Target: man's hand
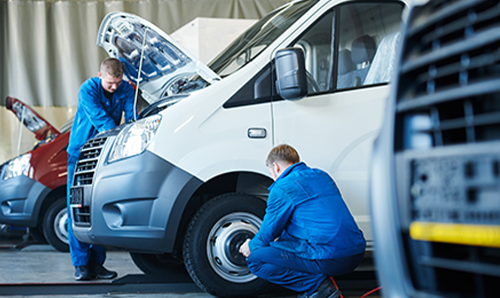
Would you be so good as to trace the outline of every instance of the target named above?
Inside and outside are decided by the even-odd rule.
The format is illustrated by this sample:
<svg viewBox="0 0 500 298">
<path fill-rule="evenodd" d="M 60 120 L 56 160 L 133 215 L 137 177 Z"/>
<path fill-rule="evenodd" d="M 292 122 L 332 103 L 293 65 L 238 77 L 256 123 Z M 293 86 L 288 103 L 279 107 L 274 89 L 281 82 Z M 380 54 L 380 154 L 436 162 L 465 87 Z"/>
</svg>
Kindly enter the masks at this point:
<svg viewBox="0 0 500 298">
<path fill-rule="evenodd" d="M 250 239 L 248 239 L 240 246 L 239 251 L 240 253 L 247 258 L 248 258 L 251 253 L 249 247 L 249 243 Z"/>
</svg>

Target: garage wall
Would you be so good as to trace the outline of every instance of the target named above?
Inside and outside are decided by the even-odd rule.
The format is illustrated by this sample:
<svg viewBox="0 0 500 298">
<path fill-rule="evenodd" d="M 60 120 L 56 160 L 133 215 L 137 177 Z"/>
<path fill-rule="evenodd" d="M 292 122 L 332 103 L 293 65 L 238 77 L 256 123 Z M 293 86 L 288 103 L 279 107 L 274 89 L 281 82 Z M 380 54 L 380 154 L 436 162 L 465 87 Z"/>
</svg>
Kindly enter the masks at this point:
<svg viewBox="0 0 500 298">
<path fill-rule="evenodd" d="M 0 0 L 0 105 L 5 105 L 4 100 L 7 95 L 18 98 L 33 106 L 75 106 L 77 90 L 84 80 L 97 74 L 99 64 L 107 55 L 96 43 L 98 27 L 104 16 L 113 11 L 123 11 L 135 14 L 152 22 L 169 34 L 197 17 L 259 19 L 273 9 L 289 1 L 287 0 L 145 0 L 97 1 L 74 0 L 50 1 Z"/>
</svg>

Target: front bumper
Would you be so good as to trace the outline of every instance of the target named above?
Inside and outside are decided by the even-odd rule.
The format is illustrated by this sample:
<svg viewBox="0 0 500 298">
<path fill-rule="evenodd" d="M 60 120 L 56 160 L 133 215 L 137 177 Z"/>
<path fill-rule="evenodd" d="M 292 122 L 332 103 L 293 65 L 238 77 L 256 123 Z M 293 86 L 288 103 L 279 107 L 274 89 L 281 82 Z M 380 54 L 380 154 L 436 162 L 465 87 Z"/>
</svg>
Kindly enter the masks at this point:
<svg viewBox="0 0 500 298">
<path fill-rule="evenodd" d="M 5 180 L 0 180 L 0 223 L 3 223 L 15 226 L 28 227 L 35 227 L 37 223 L 39 210 L 43 200 L 51 190 L 42 184 L 34 180 L 23 175 Z"/>
<path fill-rule="evenodd" d="M 111 163 L 106 162 L 114 137 L 109 137 L 102 150 L 93 177 L 92 184 L 71 187 L 73 194 L 78 188 L 82 198 L 81 204 L 71 205 L 71 216 L 75 235 L 80 241 L 106 246 L 112 246 L 131 251 L 148 252 L 172 252 L 180 220 L 185 207 L 195 190 L 203 183 L 199 180 L 154 154 L 148 151 L 133 157 Z"/>
</svg>

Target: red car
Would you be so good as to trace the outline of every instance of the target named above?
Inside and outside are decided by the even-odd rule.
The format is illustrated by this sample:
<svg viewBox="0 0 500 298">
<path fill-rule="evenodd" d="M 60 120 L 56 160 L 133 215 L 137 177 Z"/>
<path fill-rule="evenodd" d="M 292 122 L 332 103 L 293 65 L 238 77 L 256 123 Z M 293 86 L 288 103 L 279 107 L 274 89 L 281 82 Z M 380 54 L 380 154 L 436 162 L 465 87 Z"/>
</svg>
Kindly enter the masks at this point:
<svg viewBox="0 0 500 298">
<path fill-rule="evenodd" d="M 12 111 L 27 128 L 34 133 L 38 141 L 32 150 L 4 163 L 0 167 L 0 223 L 8 224 L 13 226 L 28 227 L 32 236 L 38 241 L 46 241 L 59 251 L 69 252 L 66 224 L 67 220 L 66 199 L 67 167 L 67 148 L 72 120 L 68 121 L 60 130 L 56 129 L 31 108 L 16 98 L 6 97 L 6 108 Z"/>
</svg>

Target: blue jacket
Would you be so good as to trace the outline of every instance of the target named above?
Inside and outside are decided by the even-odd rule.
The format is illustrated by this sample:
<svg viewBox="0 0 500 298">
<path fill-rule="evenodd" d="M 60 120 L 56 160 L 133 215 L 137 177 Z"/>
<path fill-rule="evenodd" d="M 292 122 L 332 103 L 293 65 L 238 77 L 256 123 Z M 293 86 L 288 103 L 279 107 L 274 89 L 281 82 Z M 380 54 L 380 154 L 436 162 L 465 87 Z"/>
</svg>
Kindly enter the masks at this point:
<svg viewBox="0 0 500 298">
<path fill-rule="evenodd" d="M 250 251 L 254 251 L 260 247 L 273 246 L 293 253 L 300 257 L 307 259 L 327 259 L 347 257 L 364 252 L 366 247 L 366 241 L 344 201 L 339 190 L 331 177 L 325 172 L 318 169 L 312 169 L 301 161 L 287 168 L 269 188 L 270 192 L 268 197 L 266 213 L 261 226 L 258 232 L 249 244 Z"/>
<path fill-rule="evenodd" d="M 100 132 L 106 131 L 119 125 L 123 110 L 125 113 L 125 121 L 128 122 L 133 119 L 134 91 L 132 87 L 128 82 L 124 81 L 113 94 L 112 101 L 108 100 L 104 94 L 101 81 L 98 77 L 93 77 L 84 82 L 81 86 L 78 96 L 78 100 L 77 111 L 74 119 L 67 150 L 70 159 L 75 160 L 78 158 L 80 149 L 82 148 L 86 141 L 90 139 Z"/>
</svg>

